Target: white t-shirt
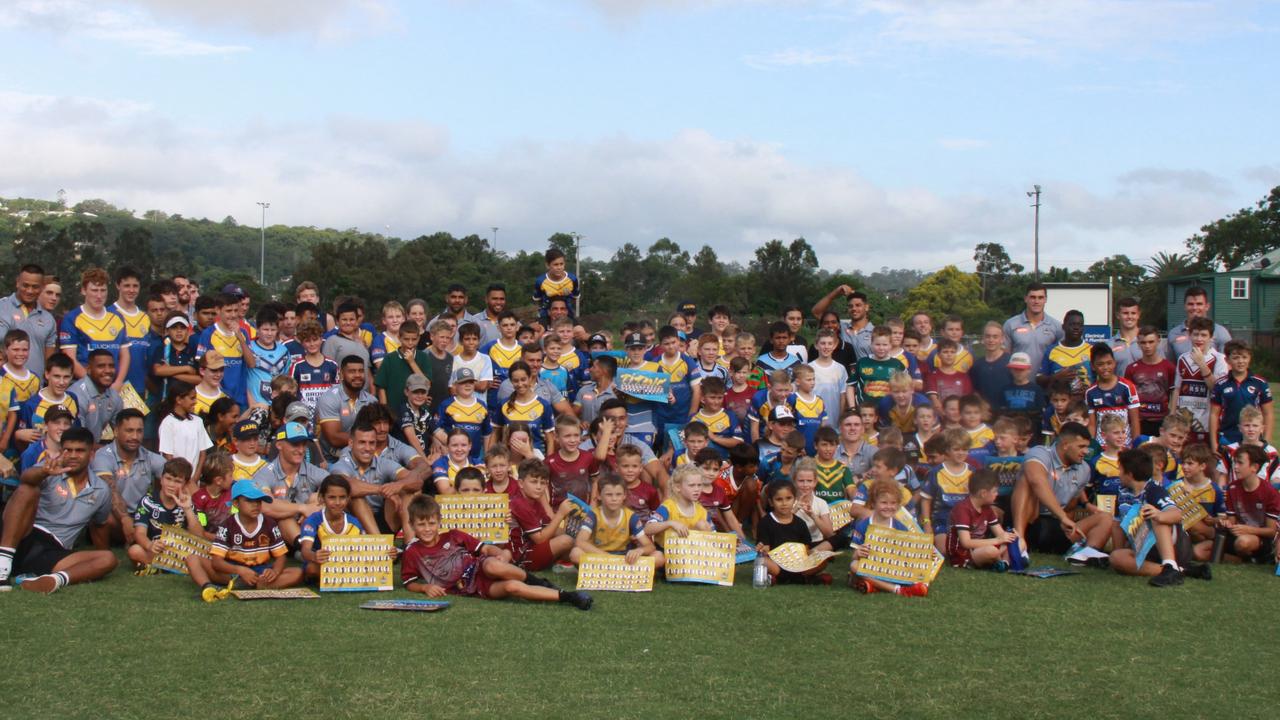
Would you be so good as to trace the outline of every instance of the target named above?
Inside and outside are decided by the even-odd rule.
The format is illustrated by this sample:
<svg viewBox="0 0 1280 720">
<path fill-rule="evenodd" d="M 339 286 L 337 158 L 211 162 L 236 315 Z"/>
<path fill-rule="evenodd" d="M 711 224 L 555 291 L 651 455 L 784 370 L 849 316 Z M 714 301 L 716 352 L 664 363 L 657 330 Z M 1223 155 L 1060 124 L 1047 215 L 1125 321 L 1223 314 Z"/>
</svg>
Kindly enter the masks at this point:
<svg viewBox="0 0 1280 720">
<path fill-rule="evenodd" d="M 162 454 L 185 459 L 191 463 L 194 469 L 201 451 L 205 451 L 212 447 L 212 443 L 200 418 L 192 413 L 184 420 L 170 414 L 163 419 L 159 428 L 159 450 Z"/>
<path fill-rule="evenodd" d="M 494 379 L 492 360 L 488 354 L 478 352 L 471 360 L 464 361 L 461 355 L 454 356 L 452 368 L 453 373 L 457 373 L 458 369 L 464 367 L 472 370 L 478 382 L 492 381 Z"/>
<path fill-rule="evenodd" d="M 824 424 L 836 429 L 842 407 L 842 401 L 848 381 L 848 370 L 838 362 L 832 361 L 830 365 L 825 368 L 816 360 L 807 364 L 814 370 L 815 380 L 814 393 L 822 398 L 828 416 Z"/>
<path fill-rule="evenodd" d="M 809 530 L 813 542 L 821 542 L 824 538 L 814 518 L 805 510 L 797 509 L 795 515 L 805 523 Z M 812 508 L 818 517 L 829 516 L 829 504 L 822 498 L 815 495 L 812 501 Z"/>
</svg>

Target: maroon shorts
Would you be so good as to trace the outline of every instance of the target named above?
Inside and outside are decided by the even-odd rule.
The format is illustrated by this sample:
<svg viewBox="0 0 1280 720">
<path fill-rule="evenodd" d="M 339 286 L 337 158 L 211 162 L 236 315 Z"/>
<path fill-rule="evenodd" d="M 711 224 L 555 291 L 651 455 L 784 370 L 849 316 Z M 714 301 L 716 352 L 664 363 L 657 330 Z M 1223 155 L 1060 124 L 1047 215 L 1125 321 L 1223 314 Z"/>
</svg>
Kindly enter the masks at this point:
<svg viewBox="0 0 1280 720">
<path fill-rule="evenodd" d="M 550 540 L 536 544 L 529 548 L 521 565 L 525 570 L 532 571 L 541 571 L 551 567 L 555 561 L 555 557 L 551 548 Z"/>
</svg>

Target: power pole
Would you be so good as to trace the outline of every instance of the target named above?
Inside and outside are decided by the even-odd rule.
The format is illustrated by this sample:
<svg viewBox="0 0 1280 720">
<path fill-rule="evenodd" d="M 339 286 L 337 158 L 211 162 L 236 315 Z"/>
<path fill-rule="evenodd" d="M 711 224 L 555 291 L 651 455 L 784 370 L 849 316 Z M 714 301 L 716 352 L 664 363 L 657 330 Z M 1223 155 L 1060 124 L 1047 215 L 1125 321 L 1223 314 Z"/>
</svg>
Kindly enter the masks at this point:
<svg viewBox="0 0 1280 720">
<path fill-rule="evenodd" d="M 493 232 L 493 243 L 492 250 L 496 253 L 498 248 L 497 243 L 497 239 L 499 227 L 493 225 L 491 228 Z"/>
<path fill-rule="evenodd" d="M 1034 198 L 1034 203 L 1031 205 L 1034 209 L 1034 232 L 1033 236 L 1034 250 L 1034 263 L 1033 268 L 1034 278 L 1038 281 L 1040 276 L 1039 265 L 1039 240 L 1038 236 L 1039 222 L 1039 215 L 1041 204 L 1040 198 L 1042 193 L 1041 185 L 1033 185 L 1033 190 L 1026 193 L 1028 197 Z"/>
<path fill-rule="evenodd" d="M 256 202 L 262 209 L 261 232 L 260 276 L 260 285 L 265 286 L 265 217 L 266 211 L 270 206 L 270 202 Z"/>
<path fill-rule="evenodd" d="M 574 238 L 575 244 L 575 277 L 577 277 L 579 285 L 579 290 L 578 295 L 575 299 L 575 309 L 574 313 L 576 318 L 581 317 L 581 302 L 582 280 L 580 272 L 580 245 L 581 235 L 575 232 L 569 234 Z"/>
</svg>

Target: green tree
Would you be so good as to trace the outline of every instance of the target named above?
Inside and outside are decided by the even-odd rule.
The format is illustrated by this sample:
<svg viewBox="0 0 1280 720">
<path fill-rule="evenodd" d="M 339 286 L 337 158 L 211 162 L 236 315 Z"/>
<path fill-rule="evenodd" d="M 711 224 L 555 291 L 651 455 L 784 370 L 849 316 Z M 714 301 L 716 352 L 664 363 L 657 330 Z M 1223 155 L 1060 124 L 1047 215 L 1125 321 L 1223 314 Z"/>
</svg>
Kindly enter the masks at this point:
<svg viewBox="0 0 1280 720">
<path fill-rule="evenodd" d="M 803 307 L 812 302 L 816 291 L 817 270 L 818 264 L 815 252 L 804 238 L 796 238 L 788 245 L 777 239 L 771 240 L 755 250 L 755 259 L 751 262 L 748 273 L 748 281 L 753 288 L 750 303 L 750 311 L 762 315 L 776 315 L 781 308 L 792 305 L 799 305 Z"/>
<path fill-rule="evenodd" d="M 938 318 L 951 314 L 958 314 L 966 320 L 966 327 L 974 328 L 991 318 L 991 310 L 981 298 L 981 284 L 976 274 L 962 272 L 953 265 L 949 265 L 927 277 L 907 293 L 903 306 L 904 316 L 926 311 L 931 317 Z"/>
<path fill-rule="evenodd" d="M 1086 269 L 1083 274 L 1083 279 L 1096 282 L 1113 282 L 1113 296 L 1117 299 L 1125 297 L 1136 296 L 1146 275 L 1146 269 L 1132 262 L 1126 255 L 1117 254 L 1095 262 Z"/>
<path fill-rule="evenodd" d="M 144 293 L 148 283 L 155 277 L 156 260 L 152 247 L 152 233 L 144 227 L 131 227 L 121 230 L 116 239 L 112 262 L 113 268 L 130 267 L 141 274 Z"/>
<path fill-rule="evenodd" d="M 1025 268 L 1020 264 L 1014 263 L 1001 243 L 987 242 L 976 245 L 973 258 L 977 264 L 976 273 L 980 278 L 982 288 L 982 298 L 985 303 L 988 299 L 988 288 L 1006 282 L 1010 276 L 1022 273 Z"/>
<path fill-rule="evenodd" d="M 1280 247 L 1280 185 L 1271 190 L 1267 197 L 1257 202 L 1254 207 L 1245 208 L 1202 227 L 1198 233 L 1187 240 L 1186 245 L 1199 263 L 1208 268 L 1234 268 L 1250 260 Z"/>
</svg>

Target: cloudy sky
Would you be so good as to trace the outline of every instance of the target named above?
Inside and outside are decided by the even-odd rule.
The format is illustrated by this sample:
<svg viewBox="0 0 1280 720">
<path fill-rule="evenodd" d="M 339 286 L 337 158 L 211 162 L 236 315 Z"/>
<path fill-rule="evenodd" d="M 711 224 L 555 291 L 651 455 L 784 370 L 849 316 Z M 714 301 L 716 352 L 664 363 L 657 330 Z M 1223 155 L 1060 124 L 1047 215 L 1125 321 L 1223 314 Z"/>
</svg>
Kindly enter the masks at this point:
<svg viewBox="0 0 1280 720">
<path fill-rule="evenodd" d="M 824 267 L 873 270 L 885 265 L 933 270 L 950 261 L 969 267 L 976 242 L 1003 242 L 1019 262 L 1031 265 L 1031 185 L 1043 186 L 1042 263 L 1077 267 L 1119 251 L 1141 262 L 1159 250 L 1175 251 L 1202 224 L 1257 200 L 1280 181 L 1275 81 L 1280 5 L 1268 0 L 575 0 L 3 0 L 0 11 L 0 195 L 52 198 L 63 187 L 72 202 L 95 196 L 138 211 L 152 209 L 257 224 L 257 200 L 271 201 L 268 222 L 358 228 L 407 237 L 438 230 L 489 235 L 496 225 L 501 249 L 535 248 L 554 230 L 581 232 L 587 254 L 606 258 L 618 245 L 669 236 L 690 250 L 709 243 L 726 259 L 746 260 L 755 246 L 771 238 L 809 237 Z"/>
</svg>

